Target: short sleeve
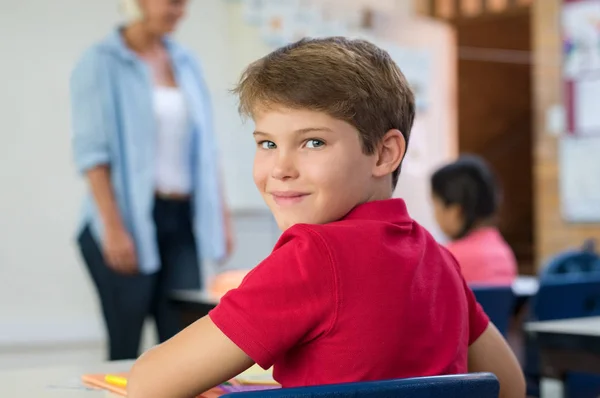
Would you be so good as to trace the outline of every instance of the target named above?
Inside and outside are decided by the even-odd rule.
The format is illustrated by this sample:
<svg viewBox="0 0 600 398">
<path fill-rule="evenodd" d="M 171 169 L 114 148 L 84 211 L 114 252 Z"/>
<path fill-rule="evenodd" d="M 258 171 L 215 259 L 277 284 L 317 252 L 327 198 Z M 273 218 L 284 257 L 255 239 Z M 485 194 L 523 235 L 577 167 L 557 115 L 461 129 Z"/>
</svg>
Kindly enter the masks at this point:
<svg viewBox="0 0 600 398">
<path fill-rule="evenodd" d="M 108 111 L 110 106 L 109 99 L 109 81 L 106 74 L 107 70 L 103 56 L 97 48 L 92 48 L 86 52 L 73 71 L 70 80 L 72 135 L 72 145 L 75 163 L 78 171 L 82 172 L 99 165 L 109 163 L 108 127 L 111 123 Z"/>
<path fill-rule="evenodd" d="M 481 336 L 488 326 L 489 322 L 489 318 L 479 303 L 478 303 L 472 290 L 463 279 L 464 287 L 466 292 L 469 314 L 469 346 L 472 344 Z"/>
<path fill-rule="evenodd" d="M 209 315 L 215 325 L 260 366 L 266 369 L 270 367 L 287 352 L 294 347 L 317 338 L 325 334 L 332 328 L 335 321 L 337 308 L 337 288 L 334 265 L 327 246 L 321 236 L 307 226 L 296 225 L 285 232 L 271 255 L 249 273 L 239 287 L 225 295 L 219 304 Z"/>
</svg>

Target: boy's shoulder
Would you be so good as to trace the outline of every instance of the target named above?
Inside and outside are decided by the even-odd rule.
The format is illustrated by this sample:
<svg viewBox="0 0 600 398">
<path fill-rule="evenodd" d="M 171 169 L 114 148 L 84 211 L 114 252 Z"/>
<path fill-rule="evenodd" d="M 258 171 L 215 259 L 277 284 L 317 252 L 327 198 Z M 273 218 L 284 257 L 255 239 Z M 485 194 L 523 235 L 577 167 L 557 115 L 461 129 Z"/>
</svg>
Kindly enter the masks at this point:
<svg viewBox="0 0 600 398">
<path fill-rule="evenodd" d="M 425 229 L 415 223 L 406 224 L 402 223 L 398 224 L 376 219 L 344 219 L 324 224 L 296 224 L 284 231 L 276 245 L 275 250 L 280 247 L 286 245 L 305 247 L 307 251 L 319 249 L 334 252 L 339 250 L 348 251 L 373 249 L 380 245 L 383 240 L 397 240 L 397 244 L 400 246 L 407 242 L 402 238 L 410 235 L 426 233 Z"/>
<path fill-rule="evenodd" d="M 384 230 L 385 224 L 377 220 L 351 220 L 343 219 L 338 221 L 322 224 L 296 224 L 284 231 L 280 239 L 280 243 L 284 244 L 296 241 L 297 243 L 304 242 L 308 244 L 321 244 L 330 245 L 342 242 L 346 244 L 350 241 L 357 239 L 361 239 L 363 235 L 368 235 L 375 230 Z"/>
</svg>

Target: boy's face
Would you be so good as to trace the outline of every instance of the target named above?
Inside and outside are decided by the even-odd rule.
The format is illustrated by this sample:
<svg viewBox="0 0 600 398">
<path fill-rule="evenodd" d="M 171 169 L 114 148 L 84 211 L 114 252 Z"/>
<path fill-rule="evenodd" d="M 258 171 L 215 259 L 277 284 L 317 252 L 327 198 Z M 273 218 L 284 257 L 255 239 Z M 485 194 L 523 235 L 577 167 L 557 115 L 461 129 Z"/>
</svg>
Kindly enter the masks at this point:
<svg viewBox="0 0 600 398">
<path fill-rule="evenodd" d="M 321 224 L 339 220 L 358 204 L 368 201 L 370 196 L 372 181 L 372 171 L 377 159 L 374 155 L 367 155 L 363 153 L 358 130 L 348 123 L 331 117 L 324 113 L 306 110 L 296 110 L 284 108 L 275 108 L 258 112 L 254 116 L 256 130 L 254 134 L 257 145 L 253 173 L 255 183 L 275 217 L 280 229 L 285 230 L 296 223 Z"/>
</svg>

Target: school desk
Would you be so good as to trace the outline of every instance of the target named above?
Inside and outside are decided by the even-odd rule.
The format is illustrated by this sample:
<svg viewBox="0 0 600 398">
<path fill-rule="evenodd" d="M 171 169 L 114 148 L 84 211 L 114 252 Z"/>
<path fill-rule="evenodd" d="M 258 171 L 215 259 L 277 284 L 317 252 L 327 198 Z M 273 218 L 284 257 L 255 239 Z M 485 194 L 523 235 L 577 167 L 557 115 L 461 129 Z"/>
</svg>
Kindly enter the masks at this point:
<svg viewBox="0 0 600 398">
<path fill-rule="evenodd" d="M 529 298 L 535 295 L 539 289 L 539 279 L 535 276 L 518 276 L 512 284 L 512 288 L 513 292 L 516 297 Z"/>
<path fill-rule="evenodd" d="M 121 361 L 101 364 L 86 364 L 71 366 L 59 366 L 47 368 L 42 368 L 0 371 L 0 397 L 36 398 L 102 398 L 115 397 L 106 391 L 94 390 L 84 386 L 81 380 L 81 375 L 89 373 L 117 373 L 129 370 L 133 364 L 133 361 Z"/>
<path fill-rule="evenodd" d="M 518 316 L 522 311 L 522 310 L 531 298 L 536 295 L 539 289 L 539 280 L 537 276 L 518 276 L 515 280 L 512 285 L 512 290 L 515 297 L 513 308 L 513 315 Z"/>
<path fill-rule="evenodd" d="M 537 340 L 540 350 L 540 369 L 542 378 L 558 381 L 563 391 L 562 385 L 568 372 L 583 372 L 600 374 L 600 317 L 588 317 L 548 321 L 531 322 L 525 323 L 525 331 Z"/>
<path fill-rule="evenodd" d="M 205 291 L 199 290 L 176 290 L 171 293 L 171 300 L 179 309 L 184 327 L 205 316 L 212 309 L 217 305 L 219 300 L 213 297 Z M 515 314 L 529 299 L 536 294 L 539 288 L 539 283 L 537 277 L 529 276 L 519 276 L 512 285 L 513 292 L 516 298 L 515 303 Z"/>
<path fill-rule="evenodd" d="M 117 375 L 122 372 L 130 371 L 134 361 L 121 361 L 94 365 L 68 366 L 4 371 L 0 371 L 0 398 L 7 398 L 114 398 L 120 397 L 107 391 L 87 387 L 82 381 L 82 376 L 105 374 Z M 272 370 L 266 371 L 255 365 L 235 377 L 236 381 L 229 384 L 228 389 L 259 389 L 279 388 L 272 376 Z M 213 397 L 222 394 L 213 392 L 202 396 Z M 100 382 L 104 382 L 104 377 L 99 377 Z"/>
<path fill-rule="evenodd" d="M 219 300 L 215 298 L 205 291 L 199 290 L 177 290 L 172 292 L 170 298 L 179 310 L 182 322 L 182 326 L 185 327 L 197 320 L 203 317 L 218 304 Z"/>
</svg>

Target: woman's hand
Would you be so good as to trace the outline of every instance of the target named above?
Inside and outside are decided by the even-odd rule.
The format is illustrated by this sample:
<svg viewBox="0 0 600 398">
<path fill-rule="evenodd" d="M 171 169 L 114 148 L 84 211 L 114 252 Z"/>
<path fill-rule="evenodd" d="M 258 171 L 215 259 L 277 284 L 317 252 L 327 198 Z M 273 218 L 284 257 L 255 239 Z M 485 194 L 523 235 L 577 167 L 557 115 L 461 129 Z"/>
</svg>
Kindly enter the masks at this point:
<svg viewBox="0 0 600 398">
<path fill-rule="evenodd" d="M 104 256 L 108 266 L 118 273 L 127 274 L 133 274 L 138 271 L 137 258 L 134 242 L 129 233 L 124 227 L 106 228 L 104 240 Z"/>
<path fill-rule="evenodd" d="M 88 170 L 87 174 L 92 193 L 98 207 L 104 228 L 103 250 L 104 258 L 108 266 L 117 272 L 125 274 L 131 274 L 136 273 L 138 269 L 137 258 L 133 241 L 130 235 L 124 225 L 120 215 L 110 179 L 110 169 L 109 165 L 99 165 Z"/>
</svg>

